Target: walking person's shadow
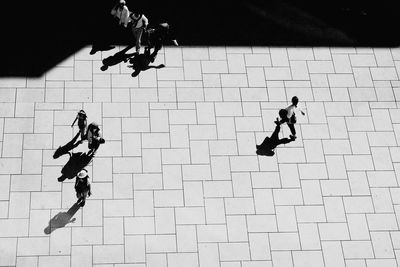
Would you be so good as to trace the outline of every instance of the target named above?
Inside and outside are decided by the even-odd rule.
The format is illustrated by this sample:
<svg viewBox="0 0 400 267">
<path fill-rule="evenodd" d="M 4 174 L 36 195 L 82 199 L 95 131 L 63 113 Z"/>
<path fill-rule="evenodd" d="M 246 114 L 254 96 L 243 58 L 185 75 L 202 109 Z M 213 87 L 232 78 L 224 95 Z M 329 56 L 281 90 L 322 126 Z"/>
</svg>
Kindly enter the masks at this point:
<svg viewBox="0 0 400 267">
<path fill-rule="evenodd" d="M 56 159 L 65 154 L 68 154 L 70 150 L 74 149 L 75 148 L 80 144 L 82 143 L 82 140 L 81 140 L 77 142 L 76 141 L 80 134 L 80 132 L 78 132 L 74 138 L 69 142 L 63 146 L 59 146 L 55 152 L 54 151 L 53 158 Z"/>
<path fill-rule="evenodd" d="M 134 71 L 131 75 L 132 77 L 136 77 L 142 71 L 144 71 L 152 68 L 159 69 L 165 67 L 165 65 L 161 64 L 157 66 L 150 66 L 149 64 L 154 61 L 155 56 L 154 52 L 153 54 L 150 53 L 150 49 L 146 48 L 144 53 L 142 54 L 137 54 L 132 58 L 128 61 L 133 65 L 127 66 L 129 67 L 133 69 L 134 69 Z"/>
<path fill-rule="evenodd" d="M 110 65 L 111 66 L 116 65 L 122 62 L 127 62 L 130 58 L 136 54 L 137 53 L 131 53 L 127 54 L 126 52 L 133 47 L 133 45 L 129 45 L 129 46 L 113 55 L 106 58 L 102 60 L 103 65 L 100 69 L 103 71 L 106 71 Z"/>
<path fill-rule="evenodd" d="M 278 145 L 282 144 L 286 144 L 291 142 L 295 140 L 292 138 L 285 138 L 279 139 L 280 124 L 278 120 L 274 122 L 277 124 L 273 133 L 269 138 L 268 135 L 260 145 L 256 145 L 257 150 L 256 153 L 257 155 L 272 156 L 275 154 L 274 150 Z"/>
<path fill-rule="evenodd" d="M 80 171 L 89 164 L 92 160 L 94 156 L 94 153 L 88 153 L 79 152 L 75 153 L 69 153 L 70 157 L 70 158 L 61 171 L 62 175 L 58 178 L 58 181 L 61 182 L 68 178 L 69 179 L 71 179 L 75 177 L 79 171 Z"/>
<path fill-rule="evenodd" d="M 76 203 L 66 212 L 60 212 L 53 217 L 49 222 L 49 225 L 44 229 L 44 233 L 46 234 L 50 234 L 56 229 L 65 227 L 68 223 L 72 223 L 75 222 L 76 218 L 72 218 L 79 209 L 81 207 Z"/>
</svg>

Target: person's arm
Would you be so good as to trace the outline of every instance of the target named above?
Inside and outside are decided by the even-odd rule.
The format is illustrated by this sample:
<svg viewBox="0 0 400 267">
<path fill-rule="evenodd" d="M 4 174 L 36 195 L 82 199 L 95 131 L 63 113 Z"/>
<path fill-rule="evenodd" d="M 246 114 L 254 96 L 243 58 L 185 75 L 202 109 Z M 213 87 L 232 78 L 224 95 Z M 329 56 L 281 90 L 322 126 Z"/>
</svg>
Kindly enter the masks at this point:
<svg viewBox="0 0 400 267">
<path fill-rule="evenodd" d="M 146 15 L 142 15 L 142 21 L 143 23 L 142 28 L 145 30 L 147 28 L 148 24 L 148 19 L 144 16 Z"/>
<path fill-rule="evenodd" d="M 77 115 L 71 126 L 72 127 L 73 127 L 78 118 L 78 117 Z"/>
<path fill-rule="evenodd" d="M 123 10 L 121 15 L 121 19 L 120 24 L 123 24 L 125 28 L 126 27 L 127 27 L 129 20 L 129 11 L 127 7 L 125 6 Z"/>
<path fill-rule="evenodd" d="M 305 111 L 304 113 L 303 109 L 299 108 L 297 109 L 302 113 L 300 114 L 305 115 Z"/>
</svg>

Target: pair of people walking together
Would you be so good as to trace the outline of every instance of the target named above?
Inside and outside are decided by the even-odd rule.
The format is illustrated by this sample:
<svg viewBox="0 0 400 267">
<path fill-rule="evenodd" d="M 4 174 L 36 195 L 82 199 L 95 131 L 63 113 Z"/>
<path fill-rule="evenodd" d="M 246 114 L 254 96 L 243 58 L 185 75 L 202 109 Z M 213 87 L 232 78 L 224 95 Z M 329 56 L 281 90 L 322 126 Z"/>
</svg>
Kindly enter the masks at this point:
<svg viewBox="0 0 400 267">
<path fill-rule="evenodd" d="M 145 15 L 138 12 L 130 12 L 126 4 L 125 0 L 120 0 L 114 7 L 111 11 L 111 15 L 113 15 L 116 19 L 120 25 L 126 28 L 130 28 L 130 29 L 135 40 L 136 52 L 140 53 L 141 43 L 141 38 L 148 25 L 148 20 Z"/>
</svg>

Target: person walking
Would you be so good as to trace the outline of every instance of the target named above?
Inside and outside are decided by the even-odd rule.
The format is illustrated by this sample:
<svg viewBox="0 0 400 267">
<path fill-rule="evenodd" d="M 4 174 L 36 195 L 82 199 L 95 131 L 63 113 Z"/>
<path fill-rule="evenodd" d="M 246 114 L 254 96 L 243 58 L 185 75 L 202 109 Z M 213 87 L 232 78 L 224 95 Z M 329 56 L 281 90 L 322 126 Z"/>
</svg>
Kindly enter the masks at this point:
<svg viewBox="0 0 400 267">
<path fill-rule="evenodd" d="M 71 126 L 72 128 L 77 120 L 78 121 L 78 125 L 80 133 L 81 139 L 82 140 L 84 139 L 86 132 L 87 120 L 87 116 L 84 110 L 80 110 L 77 115 Z"/>
<path fill-rule="evenodd" d="M 134 12 L 130 14 L 131 23 L 132 33 L 135 39 L 136 52 L 140 54 L 141 42 L 141 37 L 143 33 L 146 29 L 148 25 L 148 20 L 144 14 L 141 14 L 137 12 Z"/>
<path fill-rule="evenodd" d="M 128 24 L 130 21 L 130 16 L 129 18 L 130 13 L 125 1 L 126 0 L 119 0 L 116 5 L 115 5 L 111 11 L 111 15 L 118 21 L 118 24 L 126 28 L 127 28 Z"/>
<path fill-rule="evenodd" d="M 163 45 L 166 43 L 170 43 L 174 45 L 174 46 L 178 46 L 178 43 L 170 26 L 168 23 L 164 22 L 157 25 L 148 29 L 147 32 L 147 43 L 148 47 L 154 47 L 154 50 L 152 54 L 152 61 L 153 63 L 155 59 L 159 50 L 161 50 Z"/>
<path fill-rule="evenodd" d="M 283 109 L 287 111 L 285 116 L 283 110 L 280 110 L 279 114 L 281 118 L 280 124 L 286 122 L 291 132 L 290 138 L 292 139 L 296 139 L 296 130 L 294 125 L 296 124 L 297 120 L 296 116 L 295 111 L 299 110 L 304 117 L 305 113 L 302 109 L 298 108 L 298 104 L 299 100 L 297 96 L 293 96 L 291 100 L 292 104 L 287 107 L 288 108 Z"/>
<path fill-rule="evenodd" d="M 87 133 L 84 138 L 88 140 L 88 146 L 89 150 L 88 155 L 90 156 L 94 156 L 95 151 L 96 152 L 100 145 L 101 144 L 105 143 L 105 141 L 101 136 L 100 129 L 97 123 L 95 122 L 91 122 L 93 123 L 90 123 L 87 130 Z"/>
<path fill-rule="evenodd" d="M 81 206 L 82 207 L 85 205 L 85 201 L 88 196 L 90 197 L 92 193 L 91 192 L 91 185 L 90 185 L 88 173 L 86 169 L 82 169 L 77 175 L 76 177 L 75 186 L 76 195 L 78 199 L 77 204 Z"/>
</svg>

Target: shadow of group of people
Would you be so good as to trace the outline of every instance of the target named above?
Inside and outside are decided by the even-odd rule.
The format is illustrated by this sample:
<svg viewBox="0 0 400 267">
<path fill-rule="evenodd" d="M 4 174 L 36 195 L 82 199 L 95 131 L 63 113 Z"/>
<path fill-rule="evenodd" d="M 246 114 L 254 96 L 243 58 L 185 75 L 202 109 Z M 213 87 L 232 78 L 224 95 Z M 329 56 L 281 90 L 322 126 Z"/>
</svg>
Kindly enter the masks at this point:
<svg viewBox="0 0 400 267">
<path fill-rule="evenodd" d="M 150 52 L 150 48 L 146 47 L 143 54 L 133 53 L 126 53 L 134 46 L 130 45 L 115 54 L 104 59 L 102 61 L 103 66 L 100 69 L 105 72 L 110 66 L 116 65 L 123 62 L 128 62 L 132 65 L 127 66 L 135 71 L 130 76 L 135 77 L 141 72 L 152 68 L 159 69 L 165 67 L 164 63 L 156 66 L 149 65 L 154 62 L 157 54 L 157 51 Z"/>
</svg>

